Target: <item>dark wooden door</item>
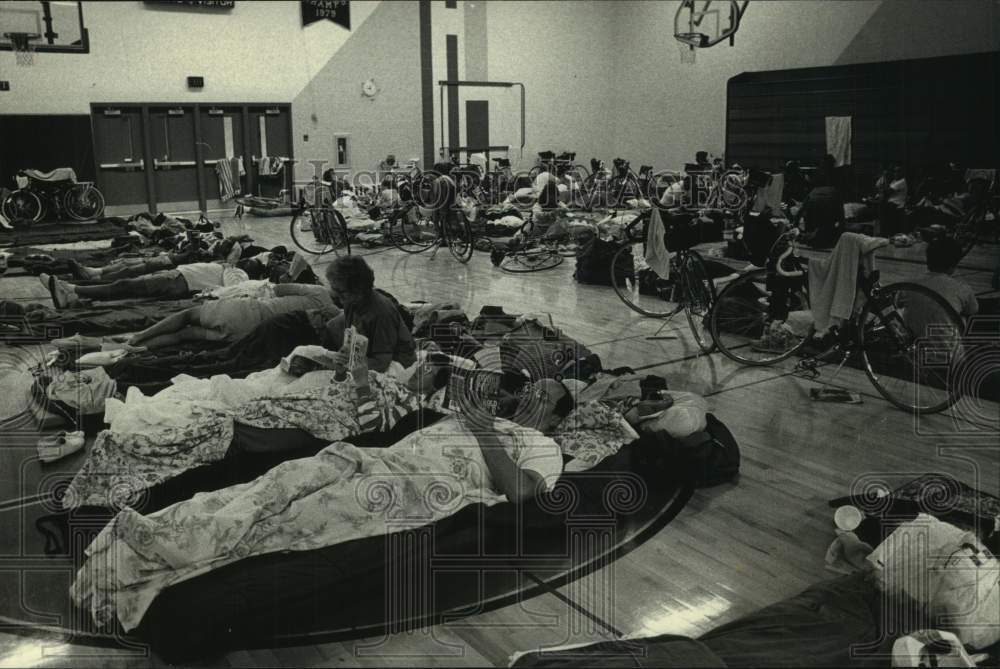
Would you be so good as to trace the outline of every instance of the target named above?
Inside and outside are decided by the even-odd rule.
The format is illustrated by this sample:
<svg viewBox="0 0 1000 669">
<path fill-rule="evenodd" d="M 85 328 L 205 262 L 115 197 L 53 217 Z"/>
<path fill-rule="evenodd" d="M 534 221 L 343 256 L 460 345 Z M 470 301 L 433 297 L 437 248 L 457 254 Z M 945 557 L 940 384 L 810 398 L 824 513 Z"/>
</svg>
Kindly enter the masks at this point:
<svg viewBox="0 0 1000 669">
<path fill-rule="evenodd" d="M 200 209 L 200 197 L 195 145 L 195 128 L 194 107 L 169 106 L 165 107 L 151 107 L 149 111 L 150 132 L 156 201 L 160 211 L 196 211 Z"/>
<path fill-rule="evenodd" d="M 485 150 L 490 146 L 489 137 L 489 102 L 484 100 L 466 100 L 466 144 L 470 149 Z"/>
<path fill-rule="evenodd" d="M 109 215 L 121 207 L 120 213 L 130 213 L 147 207 L 149 200 L 145 170 L 151 163 L 144 150 L 143 121 L 141 107 L 107 106 L 95 106 L 92 111 L 92 119 L 94 138 L 94 148 L 97 165 L 97 183 L 105 198 Z"/>
<path fill-rule="evenodd" d="M 199 112 L 201 152 L 204 168 L 203 191 L 205 195 L 207 209 L 211 210 L 232 206 L 232 201 L 222 202 L 220 195 L 219 182 L 216 166 L 217 161 L 239 157 L 243 159 L 244 170 L 248 164 L 249 155 L 244 146 L 243 108 L 239 106 L 223 106 L 202 106 Z M 246 187 L 246 175 L 241 178 L 244 190 Z"/>
<path fill-rule="evenodd" d="M 289 189 L 291 174 L 291 166 L 286 161 L 292 156 L 291 135 L 291 119 L 290 108 L 286 105 L 270 105 L 266 106 L 251 106 L 248 110 L 249 127 L 248 132 L 250 157 L 247 168 L 250 173 L 250 182 L 254 194 L 269 197 L 277 197 L 283 191 Z M 262 158 L 268 158 L 268 166 L 262 166 Z"/>
</svg>

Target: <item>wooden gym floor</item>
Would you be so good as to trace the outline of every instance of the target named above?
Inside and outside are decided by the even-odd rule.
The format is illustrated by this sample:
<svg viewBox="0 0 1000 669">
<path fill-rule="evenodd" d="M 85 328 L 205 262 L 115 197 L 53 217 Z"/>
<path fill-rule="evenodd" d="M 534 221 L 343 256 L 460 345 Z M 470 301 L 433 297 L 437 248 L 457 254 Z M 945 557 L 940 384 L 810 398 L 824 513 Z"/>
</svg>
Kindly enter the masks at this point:
<svg viewBox="0 0 1000 669">
<path fill-rule="evenodd" d="M 511 275 L 493 267 L 485 254 L 477 253 L 469 265 L 458 265 L 445 250 L 432 260 L 428 254 L 409 256 L 393 249 L 368 255 L 379 285 L 401 300 L 456 301 L 473 317 L 483 305 L 503 305 L 510 313 L 541 312 L 601 356 L 606 366 L 627 366 L 667 377 L 671 389 L 702 393 L 739 440 L 745 461 L 739 483 L 699 491 L 674 521 L 638 548 L 587 577 L 518 604 L 431 628 L 379 638 L 266 650 L 235 651 L 199 662 L 195 666 L 506 666 L 511 653 L 595 640 L 668 633 L 694 636 L 790 595 L 833 574 L 824 569 L 824 554 L 834 535 L 830 499 L 879 480 L 892 488 L 928 471 L 947 472 L 968 484 L 997 495 L 1000 484 L 1000 412 L 996 403 L 966 401 L 949 412 L 917 420 L 884 402 L 860 371 L 843 369 L 832 384 L 861 392 L 862 405 L 817 404 L 809 401 L 808 388 L 830 381 L 831 367 L 815 382 L 792 375 L 794 360 L 769 368 L 742 368 L 719 354 L 699 355 L 682 316 L 666 324 L 662 332 L 677 338 L 648 340 L 663 324 L 627 310 L 610 288 L 578 285 L 572 280 L 573 262 L 539 274 Z M 140 650 L 123 651 L 72 646 L 59 640 L 0 633 L 0 666 L 162 666 L 163 661 Z M 885 282 L 913 278 L 923 273 L 921 245 L 908 249 L 887 249 L 878 263 Z M 290 244 L 287 219 L 246 219 L 242 223 L 224 218 L 226 232 L 246 231 L 262 245 Z M 985 244 L 968 257 L 956 275 L 987 295 L 998 247 Z M 35 278 L 10 276 L 0 282 L 0 294 L 9 299 L 48 302 L 47 292 Z M 12 498 L 14 471 L 1 474 L 4 500 Z M 0 546 L 0 569 L 5 555 L 15 554 L 16 546 Z M 7 396 L 0 403 L 8 413 L 16 399 Z M 330 606 L 350 606 L 349 602 L 330 601 Z"/>
</svg>

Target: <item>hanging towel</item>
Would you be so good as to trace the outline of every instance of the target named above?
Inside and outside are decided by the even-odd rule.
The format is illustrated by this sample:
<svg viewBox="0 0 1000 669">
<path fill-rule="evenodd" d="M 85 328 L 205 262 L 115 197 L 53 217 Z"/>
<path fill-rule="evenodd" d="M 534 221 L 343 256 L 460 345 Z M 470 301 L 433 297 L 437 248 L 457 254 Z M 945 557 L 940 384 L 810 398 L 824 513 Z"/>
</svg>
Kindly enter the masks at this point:
<svg viewBox="0 0 1000 669">
<path fill-rule="evenodd" d="M 858 267 L 863 265 L 866 275 L 874 269 L 873 251 L 890 243 L 887 239 L 846 232 L 840 237 L 829 258 L 810 260 L 808 274 L 812 314 L 816 331 L 823 334 L 831 326 L 850 318 L 854 311 L 857 294 Z"/>
<path fill-rule="evenodd" d="M 262 176 L 272 176 L 279 175 L 283 170 L 285 158 L 279 157 L 273 157 L 263 156 L 258 161 L 258 174 Z"/>
<path fill-rule="evenodd" d="M 220 199 L 225 202 L 235 197 L 234 181 L 231 169 L 231 164 L 229 160 L 219 159 L 216 164 L 216 170 L 219 181 L 219 185 Z"/>
<path fill-rule="evenodd" d="M 782 196 L 784 189 L 784 174 L 772 174 L 768 185 L 760 189 L 758 192 L 752 208 L 752 212 L 760 213 L 769 207 L 777 216 L 781 211 Z"/>
<path fill-rule="evenodd" d="M 236 196 L 242 194 L 242 184 L 240 178 L 245 175 L 242 158 L 240 157 L 235 157 L 228 159 L 221 159 L 216 162 L 216 170 L 219 180 L 219 185 L 220 199 L 224 202 L 234 198 Z"/>
<path fill-rule="evenodd" d="M 665 241 L 666 228 L 663 222 L 658 208 L 653 208 L 647 232 L 645 260 L 651 269 L 662 279 L 669 279 L 670 268 L 669 253 Z"/>
<path fill-rule="evenodd" d="M 834 157 L 837 167 L 851 164 L 852 160 L 851 152 L 852 134 L 852 117 L 846 116 L 844 117 L 826 117 L 826 131 L 827 153 Z"/>
</svg>

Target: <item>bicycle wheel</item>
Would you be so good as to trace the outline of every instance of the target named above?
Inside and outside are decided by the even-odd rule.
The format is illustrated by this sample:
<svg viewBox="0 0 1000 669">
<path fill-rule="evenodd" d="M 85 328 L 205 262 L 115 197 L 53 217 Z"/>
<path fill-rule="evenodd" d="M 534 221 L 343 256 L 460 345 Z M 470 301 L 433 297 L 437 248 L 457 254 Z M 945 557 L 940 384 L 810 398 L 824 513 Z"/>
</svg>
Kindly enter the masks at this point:
<svg viewBox="0 0 1000 669">
<path fill-rule="evenodd" d="M 769 365 L 790 357 L 807 342 L 813 331 L 808 299 L 803 287 L 788 292 L 785 305 L 788 315 L 784 320 L 774 320 L 770 315 L 771 300 L 779 298 L 768 286 L 767 270 L 762 269 L 749 272 L 732 281 L 717 297 L 710 313 L 710 330 L 712 339 L 724 355 L 741 364 L 759 366 Z"/>
<path fill-rule="evenodd" d="M 290 225 L 290 234 L 295 244 L 303 251 L 315 255 L 325 255 L 332 252 L 339 255 L 342 250 L 349 256 L 350 247 L 346 224 L 341 214 L 333 208 L 320 207 L 302 209 L 293 218 Z"/>
<path fill-rule="evenodd" d="M 474 252 L 474 240 L 470 223 L 461 212 L 455 212 L 454 216 L 448 216 L 442 226 L 442 233 L 444 240 L 453 256 L 461 263 L 467 263 L 471 258 Z"/>
<path fill-rule="evenodd" d="M 711 335 L 709 317 L 716 298 L 714 284 L 699 253 L 690 250 L 685 253 L 680 265 L 679 276 L 682 291 L 685 314 L 695 340 L 704 353 L 711 353 L 715 348 L 715 342 Z"/>
<path fill-rule="evenodd" d="M 399 249 L 407 253 L 416 254 L 427 250 L 433 246 L 438 239 L 437 229 L 431 218 L 422 215 L 419 208 L 414 208 L 412 218 L 410 211 L 402 212 L 394 219 L 390 226 L 389 232 L 392 243 Z"/>
<path fill-rule="evenodd" d="M 105 203 L 104 197 L 97 188 L 90 184 L 75 184 L 64 193 L 63 204 L 64 208 L 70 217 L 81 221 L 95 219 L 103 214 Z"/>
<path fill-rule="evenodd" d="M 522 251 L 505 256 L 498 265 L 502 270 L 513 273 L 528 273 L 541 271 L 557 267 L 564 262 L 564 258 L 542 247 Z"/>
<path fill-rule="evenodd" d="M 645 263 L 642 241 L 624 243 L 614 255 L 610 268 L 612 285 L 617 295 L 629 308 L 643 315 L 656 318 L 664 318 L 676 313 L 678 304 L 673 301 L 674 282 L 661 277 Z"/>
<path fill-rule="evenodd" d="M 29 190 L 19 189 L 9 194 L 2 204 L 2 212 L 5 218 L 13 225 L 19 222 L 26 221 L 32 223 L 36 223 L 42 219 L 44 211 L 42 203 L 38 196 Z"/>
<path fill-rule="evenodd" d="M 904 410 L 919 414 L 939 412 L 951 406 L 957 398 L 958 379 L 955 371 L 963 356 L 963 324 L 958 314 L 940 295 L 920 285 L 902 282 L 881 288 L 878 297 L 868 301 L 858 323 L 858 336 L 868 377 L 881 395 L 891 403 Z"/>
</svg>

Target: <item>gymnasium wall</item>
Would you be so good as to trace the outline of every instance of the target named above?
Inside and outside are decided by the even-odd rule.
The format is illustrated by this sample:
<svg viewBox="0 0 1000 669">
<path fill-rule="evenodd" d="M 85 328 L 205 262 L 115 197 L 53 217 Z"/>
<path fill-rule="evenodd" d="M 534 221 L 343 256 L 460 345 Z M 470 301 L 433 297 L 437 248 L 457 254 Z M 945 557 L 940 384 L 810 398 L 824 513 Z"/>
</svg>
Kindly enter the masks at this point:
<svg viewBox="0 0 1000 669">
<path fill-rule="evenodd" d="M 576 151 L 578 161 L 585 162 L 592 156 L 605 157 L 613 150 L 607 127 L 607 117 L 615 111 L 611 87 L 614 48 L 612 27 L 617 13 L 617 3 L 595 0 L 567 2 L 558 0 L 508 1 L 458 0 L 453 8 L 443 1 L 432 2 L 435 157 L 442 145 L 449 145 L 449 121 L 447 96 L 442 112 L 437 81 L 447 79 L 447 37 L 454 34 L 457 47 L 457 73 L 460 80 L 520 82 L 525 85 L 525 147 L 521 151 L 520 88 L 460 88 L 458 95 L 458 143 L 466 147 L 466 101 L 471 100 L 487 101 L 489 108 L 490 145 L 510 145 L 513 167 L 531 168 L 539 151 Z"/>
<path fill-rule="evenodd" d="M 323 161 L 330 168 L 335 154 L 334 134 L 350 134 L 350 172 L 372 170 L 389 154 L 395 154 L 400 163 L 422 155 L 419 52 L 419 3 L 390 1 L 381 3 L 370 12 L 364 24 L 353 29 L 351 38 L 326 61 L 318 72 L 292 100 L 296 179 L 310 179 L 317 168 L 310 161 Z M 370 98 L 362 95 L 362 82 L 373 78 L 379 93 Z M 355 2 L 351 1 L 352 21 Z"/>
<path fill-rule="evenodd" d="M 13 52 L 0 52 L 0 71 L 11 84 L 11 90 L 0 94 L 0 103 L 4 114 L 89 114 L 91 102 L 271 102 L 292 100 L 366 21 L 378 3 L 364 0 L 351 1 L 351 31 L 325 20 L 303 28 L 299 2 L 238 2 L 228 11 L 179 9 L 140 2 L 83 2 L 84 22 L 90 37 L 90 52 L 85 54 L 39 53 L 31 68 L 16 67 Z M 185 78 L 191 74 L 205 77 L 205 87 L 198 91 L 188 90 Z"/>
<path fill-rule="evenodd" d="M 615 56 L 612 89 L 616 107 L 609 120 L 615 152 L 632 161 L 670 169 L 681 168 L 700 148 L 721 156 L 725 145 L 726 93 L 728 79 L 743 72 L 784 69 L 974 53 L 1000 49 L 1000 5 L 990 0 L 831 0 L 751 0 L 732 48 L 726 42 L 697 52 L 695 65 L 681 64 L 678 44 L 672 35 L 678 2 L 644 2 L 640 1 L 619 3 L 614 42 L 624 48 Z"/>
</svg>

